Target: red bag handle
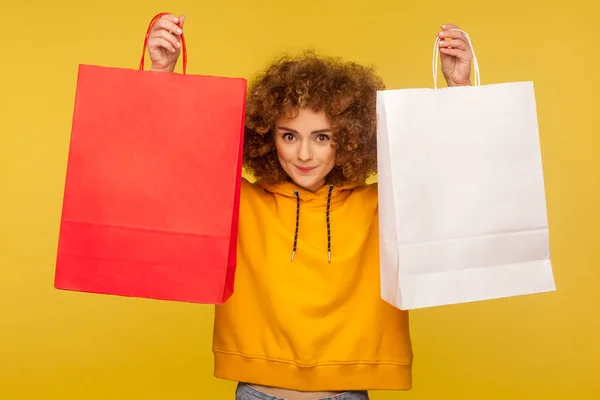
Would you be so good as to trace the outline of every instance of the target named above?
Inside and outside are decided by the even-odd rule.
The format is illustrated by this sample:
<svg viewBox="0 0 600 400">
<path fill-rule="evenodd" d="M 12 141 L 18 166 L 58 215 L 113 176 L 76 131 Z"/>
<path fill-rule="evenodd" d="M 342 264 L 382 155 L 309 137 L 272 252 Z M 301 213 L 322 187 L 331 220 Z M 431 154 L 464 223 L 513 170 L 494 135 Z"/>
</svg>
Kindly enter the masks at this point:
<svg viewBox="0 0 600 400">
<path fill-rule="evenodd" d="M 169 15 L 171 13 L 163 12 L 158 14 L 153 18 L 149 24 L 146 34 L 144 42 L 141 60 L 139 66 L 139 70 L 143 70 L 145 61 L 145 54 L 149 37 L 153 26 L 159 19 L 165 15 Z M 186 74 L 187 66 L 187 52 L 186 45 L 183 32 L 181 35 L 181 44 L 183 60 L 183 74 Z"/>
</svg>

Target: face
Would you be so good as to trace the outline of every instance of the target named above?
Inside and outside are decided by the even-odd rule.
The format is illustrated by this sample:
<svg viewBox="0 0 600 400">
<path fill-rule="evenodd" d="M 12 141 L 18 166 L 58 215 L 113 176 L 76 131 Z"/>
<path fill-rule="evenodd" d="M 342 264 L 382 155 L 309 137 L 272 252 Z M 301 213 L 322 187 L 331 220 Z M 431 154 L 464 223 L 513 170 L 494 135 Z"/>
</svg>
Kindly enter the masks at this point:
<svg viewBox="0 0 600 400">
<path fill-rule="evenodd" d="M 314 192 L 324 185 L 326 177 L 335 165 L 335 150 L 332 145 L 332 135 L 331 126 L 325 113 L 313 111 L 302 107 L 294 118 L 282 118 L 276 122 L 275 143 L 280 164 L 284 170 L 297 185 L 307 190 Z"/>
</svg>

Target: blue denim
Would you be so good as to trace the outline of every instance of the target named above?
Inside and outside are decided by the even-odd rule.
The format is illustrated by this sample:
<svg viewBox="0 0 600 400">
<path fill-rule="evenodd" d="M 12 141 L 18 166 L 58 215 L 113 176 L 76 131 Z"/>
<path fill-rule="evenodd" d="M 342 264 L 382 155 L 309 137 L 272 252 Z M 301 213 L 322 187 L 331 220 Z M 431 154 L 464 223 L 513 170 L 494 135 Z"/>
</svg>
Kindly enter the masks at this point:
<svg viewBox="0 0 600 400">
<path fill-rule="evenodd" d="M 287 399 L 272 396 L 255 389 L 250 385 L 244 383 L 240 383 L 237 388 L 236 395 L 236 400 L 285 400 Z M 327 397 L 319 400 L 370 400 L 367 391 L 347 391 L 331 397 Z"/>
</svg>

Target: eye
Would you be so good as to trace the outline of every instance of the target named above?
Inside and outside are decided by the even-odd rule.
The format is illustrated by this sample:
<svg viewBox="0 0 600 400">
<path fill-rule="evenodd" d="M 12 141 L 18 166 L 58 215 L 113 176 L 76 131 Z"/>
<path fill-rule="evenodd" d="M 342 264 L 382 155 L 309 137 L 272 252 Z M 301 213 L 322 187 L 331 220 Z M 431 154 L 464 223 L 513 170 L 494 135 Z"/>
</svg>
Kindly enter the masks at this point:
<svg viewBox="0 0 600 400">
<path fill-rule="evenodd" d="M 326 142 L 330 140 L 330 136 L 325 134 L 320 134 L 316 137 L 316 141 L 321 143 Z"/>
<path fill-rule="evenodd" d="M 289 133 L 285 133 L 282 135 L 282 139 L 287 142 L 291 142 L 295 140 L 295 138 L 293 134 Z"/>
</svg>

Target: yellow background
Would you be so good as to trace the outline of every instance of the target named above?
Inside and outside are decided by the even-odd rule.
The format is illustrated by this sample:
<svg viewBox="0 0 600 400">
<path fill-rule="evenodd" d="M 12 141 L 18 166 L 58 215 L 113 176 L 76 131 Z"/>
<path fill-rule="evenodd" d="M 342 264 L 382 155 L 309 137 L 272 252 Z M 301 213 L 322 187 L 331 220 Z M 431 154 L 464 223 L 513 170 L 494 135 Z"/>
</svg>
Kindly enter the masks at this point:
<svg viewBox="0 0 600 400">
<path fill-rule="evenodd" d="M 132 1 L 14 1 L 1 1 L 0 104 L 0 399 L 233 399 L 234 384 L 212 378 L 211 337 L 212 307 L 54 291 L 53 275 L 66 160 L 78 63 L 136 68 L 147 23 L 160 10 L 186 14 L 190 73 L 248 77 L 279 52 L 307 48 L 375 65 L 389 87 L 431 87 L 431 48 L 440 24 L 451 20 L 470 32 L 480 63 L 483 83 L 523 80 L 535 81 L 547 186 L 553 262 L 558 291 L 554 293 L 417 311 L 412 313 L 412 331 L 416 355 L 413 391 L 402 393 L 373 393 L 372 399 L 600 399 L 600 211 L 599 109 L 598 2 L 577 0 L 566 2 L 507 0 L 501 2 L 420 0 L 370 1 L 236 1 L 232 0 Z M 156 94 L 168 101 L 178 93 L 165 92 Z"/>
</svg>

